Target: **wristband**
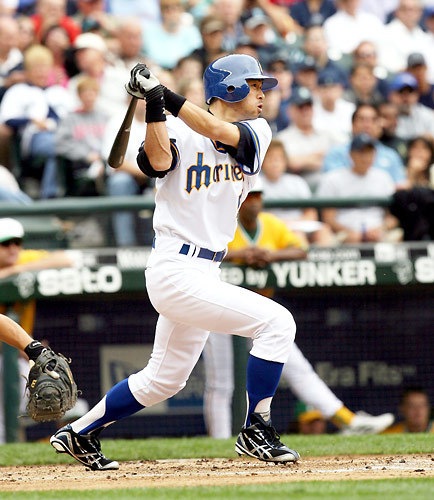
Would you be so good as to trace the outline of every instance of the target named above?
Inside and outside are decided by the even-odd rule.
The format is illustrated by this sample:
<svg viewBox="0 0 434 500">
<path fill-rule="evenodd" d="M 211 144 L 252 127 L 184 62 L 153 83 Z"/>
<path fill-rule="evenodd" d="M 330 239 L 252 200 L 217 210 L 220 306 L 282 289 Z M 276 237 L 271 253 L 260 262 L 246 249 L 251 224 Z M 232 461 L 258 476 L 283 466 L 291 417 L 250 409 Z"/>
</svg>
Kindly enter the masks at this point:
<svg viewBox="0 0 434 500">
<path fill-rule="evenodd" d="M 166 109 L 174 116 L 177 117 L 181 108 L 186 100 L 186 98 L 180 95 L 173 92 L 169 89 L 163 86 L 164 97 L 166 105 Z"/>
<path fill-rule="evenodd" d="M 24 349 L 24 351 L 29 358 L 30 359 L 34 361 L 36 360 L 43 350 L 44 348 L 40 341 L 34 340 L 32 342 L 27 345 Z"/>
<path fill-rule="evenodd" d="M 165 108 L 165 103 L 162 85 L 158 85 L 158 86 L 145 93 L 146 101 L 146 123 L 159 122 L 166 121 Z"/>
</svg>

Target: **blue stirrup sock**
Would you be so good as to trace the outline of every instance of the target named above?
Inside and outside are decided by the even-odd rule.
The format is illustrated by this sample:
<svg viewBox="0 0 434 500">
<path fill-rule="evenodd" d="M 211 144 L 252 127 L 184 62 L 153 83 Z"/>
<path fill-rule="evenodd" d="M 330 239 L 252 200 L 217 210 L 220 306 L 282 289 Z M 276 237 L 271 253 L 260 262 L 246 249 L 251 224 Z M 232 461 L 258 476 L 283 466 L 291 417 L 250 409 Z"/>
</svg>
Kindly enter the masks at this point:
<svg viewBox="0 0 434 500">
<path fill-rule="evenodd" d="M 250 355 L 248 360 L 247 369 L 247 382 L 248 408 L 246 422 L 246 426 L 250 426 L 250 415 L 254 412 L 257 405 L 262 400 L 273 397 L 277 388 L 281 375 L 283 367 L 283 363 L 269 361 Z"/>
<path fill-rule="evenodd" d="M 134 397 L 129 388 L 128 379 L 125 379 L 114 386 L 98 404 L 85 415 L 72 424 L 73 431 L 82 434 L 87 434 L 99 428 L 104 427 L 116 421 L 133 414 L 144 408 Z"/>
</svg>

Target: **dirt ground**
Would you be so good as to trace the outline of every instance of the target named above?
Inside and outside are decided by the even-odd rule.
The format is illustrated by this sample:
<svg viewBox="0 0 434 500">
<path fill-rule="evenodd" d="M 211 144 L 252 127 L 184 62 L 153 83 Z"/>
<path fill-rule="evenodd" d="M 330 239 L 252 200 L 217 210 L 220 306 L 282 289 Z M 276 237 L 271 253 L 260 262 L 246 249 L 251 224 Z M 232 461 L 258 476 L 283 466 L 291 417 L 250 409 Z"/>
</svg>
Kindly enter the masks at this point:
<svg viewBox="0 0 434 500">
<path fill-rule="evenodd" d="M 307 457 L 292 465 L 275 465 L 245 458 L 229 459 L 198 459 L 122 462 L 118 471 L 94 472 L 78 464 L 64 465 L 0 467 L 0 491 L 78 490 L 128 488 L 204 486 L 239 485 L 245 484 L 287 482 L 310 480 L 336 481 L 343 480 L 380 479 L 404 477 L 434 477 L 434 454 L 390 456 L 386 455 L 376 456 Z"/>
</svg>

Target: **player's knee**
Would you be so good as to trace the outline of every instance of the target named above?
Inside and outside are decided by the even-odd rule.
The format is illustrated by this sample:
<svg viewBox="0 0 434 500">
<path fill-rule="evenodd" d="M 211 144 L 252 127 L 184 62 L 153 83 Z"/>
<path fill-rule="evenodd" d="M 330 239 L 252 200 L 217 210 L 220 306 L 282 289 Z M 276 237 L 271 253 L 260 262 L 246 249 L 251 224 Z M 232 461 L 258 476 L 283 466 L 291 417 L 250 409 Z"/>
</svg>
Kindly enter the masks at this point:
<svg viewBox="0 0 434 500">
<path fill-rule="evenodd" d="M 281 337 L 282 342 L 287 344 L 289 349 L 293 343 L 295 338 L 296 330 L 296 324 L 292 314 L 286 309 L 282 308 L 279 314 L 274 318 L 273 323 L 273 331 L 275 331 L 277 336 Z"/>
<path fill-rule="evenodd" d="M 296 329 L 296 325 L 292 315 L 289 311 L 282 307 L 277 310 L 273 318 L 267 321 L 262 331 L 254 338 L 254 345 L 251 353 L 256 356 L 278 362 L 285 363 L 287 360 L 295 338 Z"/>
</svg>

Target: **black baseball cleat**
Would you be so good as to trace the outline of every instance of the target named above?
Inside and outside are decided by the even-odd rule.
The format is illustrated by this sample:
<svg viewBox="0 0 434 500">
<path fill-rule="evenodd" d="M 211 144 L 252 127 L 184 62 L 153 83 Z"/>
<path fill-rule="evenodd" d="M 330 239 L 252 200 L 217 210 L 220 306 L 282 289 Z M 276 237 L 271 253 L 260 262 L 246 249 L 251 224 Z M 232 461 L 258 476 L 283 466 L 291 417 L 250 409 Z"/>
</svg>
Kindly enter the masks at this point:
<svg viewBox="0 0 434 500">
<path fill-rule="evenodd" d="M 69 424 L 56 432 L 50 439 L 50 444 L 55 448 L 58 453 L 67 453 L 79 462 L 93 470 L 115 470 L 119 469 L 119 465 L 117 461 L 110 460 L 101 453 L 101 446 L 98 437 L 94 434 L 81 435 L 74 432 Z"/>
<path fill-rule="evenodd" d="M 245 454 L 263 461 L 270 462 L 296 462 L 300 457 L 298 452 L 290 449 L 279 440 L 280 436 L 272 425 L 270 420 L 266 423 L 258 413 L 251 413 L 250 418 L 251 425 L 247 427 L 243 427 L 238 436 L 235 446 L 235 451 L 240 455 Z"/>
</svg>

